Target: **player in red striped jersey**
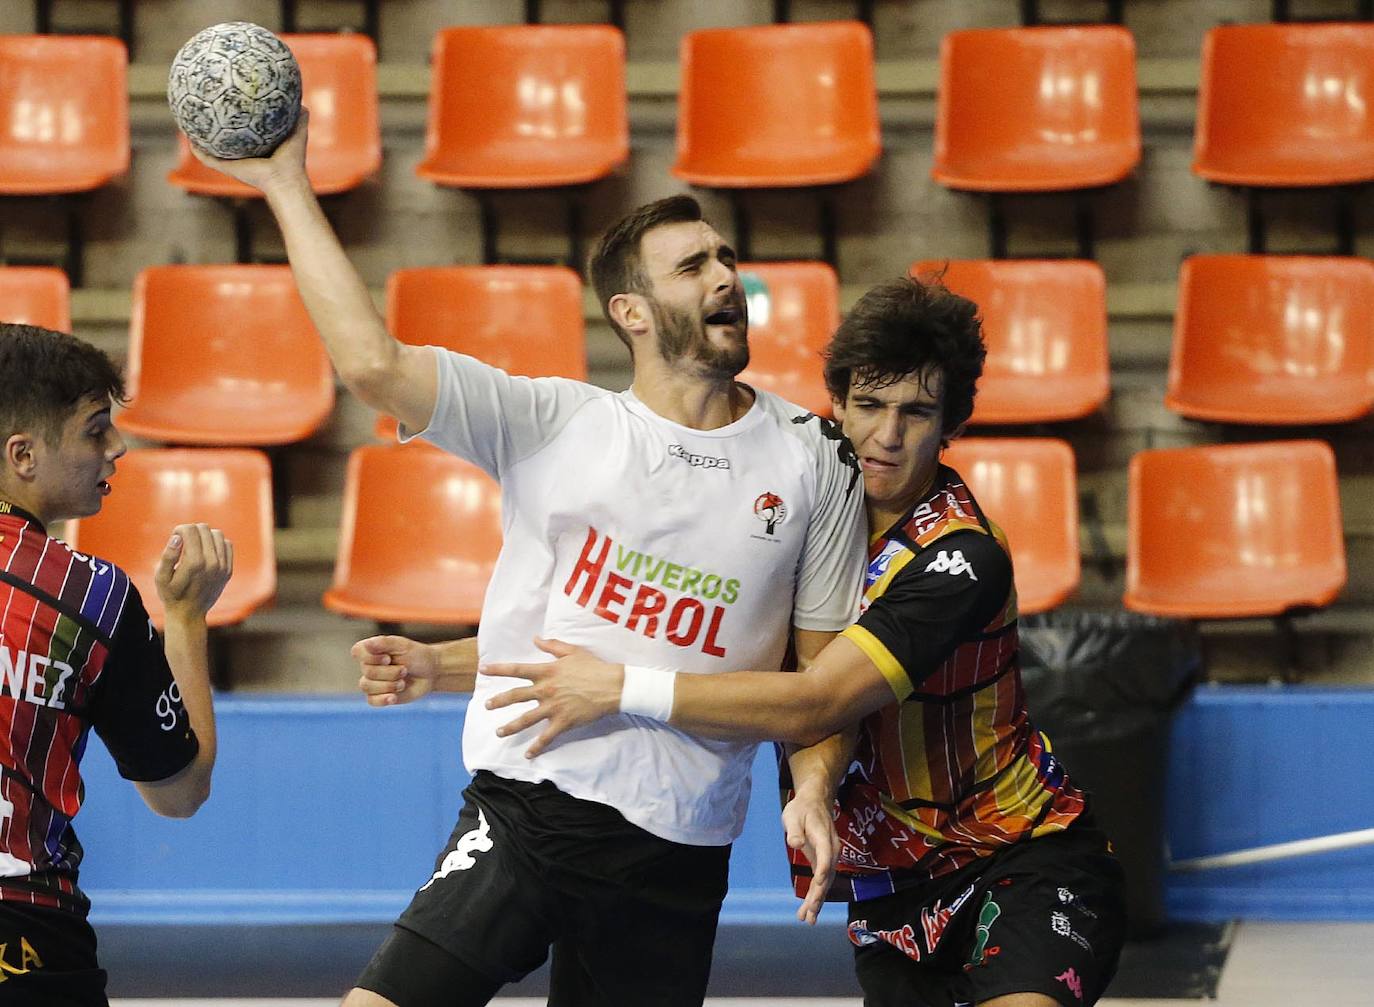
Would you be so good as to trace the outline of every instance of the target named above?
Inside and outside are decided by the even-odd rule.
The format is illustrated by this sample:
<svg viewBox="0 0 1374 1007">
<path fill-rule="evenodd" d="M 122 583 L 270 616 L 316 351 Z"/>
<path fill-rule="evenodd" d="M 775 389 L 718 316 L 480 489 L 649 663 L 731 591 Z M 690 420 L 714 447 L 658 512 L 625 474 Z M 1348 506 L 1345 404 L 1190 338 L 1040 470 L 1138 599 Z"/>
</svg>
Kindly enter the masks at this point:
<svg viewBox="0 0 1374 1007">
<path fill-rule="evenodd" d="M 862 615 L 799 674 L 744 671 L 710 677 L 612 665 L 556 641 L 540 644 L 561 660 L 551 664 L 490 666 L 483 672 L 533 681 L 487 701 L 492 708 L 533 700 L 540 704 L 501 729 L 509 734 L 548 719 L 548 727 L 526 754 L 535 757 L 564 731 L 612 712 L 646 714 L 703 737 L 816 743 L 837 731 L 850 730 L 854 747 L 821 742 L 828 767 L 812 760 L 783 816 L 799 873 L 807 878 L 811 868 L 796 855 L 805 822 L 829 818 L 838 777 L 839 896 L 849 902 L 849 934 L 867 1007 L 1079 1007 L 1096 1001 L 1114 973 L 1124 934 L 1121 870 L 1086 811 L 1085 799 L 1029 719 L 1019 673 L 1016 593 L 1006 536 L 985 514 L 957 471 L 939 463 L 942 448 L 968 420 L 984 356 L 976 305 L 937 286 L 906 279 L 873 288 L 851 310 L 827 349 L 825 375 L 838 418 L 862 466 L 870 534 Z M 815 851 L 816 879 L 798 915 L 813 921 L 828 882 L 832 853 Z M 385 702 L 387 670 L 364 660 L 364 692 Z"/>
<path fill-rule="evenodd" d="M 111 420 L 112 404 L 125 396 L 122 378 L 106 354 L 74 337 L 26 325 L 0 324 L 0 686 L 0 1002 L 63 1007 L 105 1006 L 105 972 L 97 965 L 95 936 L 87 920 L 88 900 L 76 883 L 82 850 L 71 825 L 85 795 L 78 767 L 94 726 L 125 778 L 132 780 L 151 810 L 170 817 L 190 817 L 208 797 L 216 747 L 204 619 L 232 571 L 232 547 L 221 532 L 199 523 L 175 527 L 156 568 L 156 587 L 166 609 L 165 646 L 156 633 L 137 590 L 125 572 L 109 562 L 74 551 L 48 533 L 52 522 L 97 514 L 126 445 Z"/>
</svg>

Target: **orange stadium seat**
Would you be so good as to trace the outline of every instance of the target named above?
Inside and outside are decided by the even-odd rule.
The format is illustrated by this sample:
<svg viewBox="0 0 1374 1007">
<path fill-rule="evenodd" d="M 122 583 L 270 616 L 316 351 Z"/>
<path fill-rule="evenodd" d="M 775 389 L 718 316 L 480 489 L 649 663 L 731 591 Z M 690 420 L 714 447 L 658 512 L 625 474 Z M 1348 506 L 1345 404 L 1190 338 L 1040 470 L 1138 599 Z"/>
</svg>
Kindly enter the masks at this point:
<svg viewBox="0 0 1374 1007">
<path fill-rule="evenodd" d="M 1279 616 L 1291 610 L 1328 605 L 1338 596 L 1347 575 L 1335 458 L 1329 443 L 1314 440 L 1147 450 L 1133 456 L 1128 474 L 1128 536 L 1125 605 L 1130 610 L 1171 617 L 1208 618 Z"/>
<path fill-rule="evenodd" d="M 1069 443 L 1051 438 L 967 438 L 953 440 L 941 460 L 961 474 L 991 521 L 1001 527 L 1006 534 L 1012 553 L 1020 614 L 1026 615 L 1046 611 L 1063 603 L 1076 589 L 1080 580 L 1079 524 L 1075 457 Z"/>
<path fill-rule="evenodd" d="M 748 295 L 750 366 L 740 375 L 740 380 L 778 395 L 819 415 L 831 416 L 832 404 L 824 382 L 821 353 L 839 324 L 839 283 L 833 267 L 821 262 L 740 263 L 739 270 L 745 276 Z"/>
<path fill-rule="evenodd" d="M 475 625 L 479 620 L 483 598 L 502 542 L 501 501 L 498 484 L 476 467 L 443 451 L 419 445 L 360 446 L 350 456 L 344 493 L 343 517 L 333 584 L 323 597 L 324 606 L 336 612 L 377 621 Z"/>
<path fill-rule="evenodd" d="M 1166 405 L 1175 412 L 1194 419 L 1256 424 L 1304 424 L 1346 422 L 1367 414 L 1374 406 L 1374 265 L 1363 258 L 1244 255 L 1210 255 L 1187 258 L 1181 269 Z"/>
<path fill-rule="evenodd" d="M 1141 152 L 1133 38 L 1127 30 L 1115 25 L 964 30 L 945 34 L 941 46 L 933 176 L 939 183 L 955 189 L 998 192 L 1067 190 L 1107 185 L 1125 179 L 1139 163 Z"/>
<path fill-rule="evenodd" d="M 121 42 L 109 37 L 12 35 L 0 37 L 0 195 L 69 194 L 98 188 L 128 171 L 130 147 L 126 50 Z"/>
<path fill-rule="evenodd" d="M 1367 111 L 1374 102 L 1374 81 L 1368 69 L 1374 64 L 1374 23 L 1335 24 L 1285 23 L 1217 26 L 1204 39 L 1194 149 L 1193 172 L 1213 182 L 1256 187 L 1293 187 L 1337 185 L 1374 180 L 1374 120 Z"/>
<path fill-rule="evenodd" d="M 282 36 L 300 65 L 304 106 L 310 110 L 307 173 L 314 191 L 322 195 L 339 193 L 354 188 L 379 169 L 382 155 L 376 75 L 376 50 L 371 38 L 357 34 L 288 34 Z M 170 182 L 194 194 L 246 198 L 261 197 L 260 191 L 205 166 L 193 156 L 186 136 L 178 131 L 179 160 L 167 177 Z"/>
<path fill-rule="evenodd" d="M 555 376 L 587 380 L 586 344 L 581 281 L 573 270 L 558 266 L 493 265 L 409 268 L 392 272 L 387 281 L 386 312 L 388 328 L 399 341 L 412 345 L 434 345 L 465 353 L 514 374 L 532 377 Z M 393 438 L 397 423 L 385 415 L 378 420 L 377 435 Z"/>
<path fill-rule="evenodd" d="M 591 182 L 606 176 L 629 157 L 625 76 L 625 47 L 623 33 L 610 25 L 517 25 L 445 28 L 435 36 L 432 53 L 432 72 L 424 157 L 415 171 L 422 177 L 441 185 L 469 188 L 519 188 L 565 186 Z"/>
<path fill-rule="evenodd" d="M 239 623 L 255 611 L 272 603 L 277 593 L 270 466 L 266 454 L 250 449 L 187 449 L 151 449 L 131 451 L 117 462 L 110 495 L 97 515 L 68 523 L 67 542 L 84 552 L 114 562 L 127 571 L 138 588 L 153 622 L 162 627 L 165 614 L 153 581 L 157 563 L 175 524 L 203 521 L 223 530 L 234 546 L 234 571 L 222 595 L 207 615 L 210 626 Z"/>
<path fill-rule="evenodd" d="M 314 432 L 330 415 L 334 401 L 334 378 L 327 355 L 298 295 L 289 267 L 269 265 L 174 265 L 145 268 L 134 285 L 128 369 L 131 404 L 116 420 L 122 429 L 139 437 L 170 442 L 219 445 L 271 445 L 299 441 Z"/>
<path fill-rule="evenodd" d="M 881 151 L 871 31 L 861 22 L 828 22 L 708 29 L 685 34 L 680 47 L 681 83 L 678 106 L 677 157 L 672 173 L 697 186 L 728 188 L 812 186 L 849 181 L 868 173 Z"/>
<path fill-rule="evenodd" d="M 910 274 L 923 279 L 939 277 L 948 288 L 979 305 L 988 352 L 971 422 L 978 424 L 1006 424 L 1051 422 L 1080 418 L 1100 409 L 1110 395 L 1105 276 L 1096 262 L 1072 260 L 933 260 L 914 263 Z"/>
<path fill-rule="evenodd" d="M 0 268 L 0 321 L 40 326 L 51 330 L 70 333 L 71 329 L 69 282 L 66 273 L 54 267 L 28 267 L 9 266 Z"/>
</svg>

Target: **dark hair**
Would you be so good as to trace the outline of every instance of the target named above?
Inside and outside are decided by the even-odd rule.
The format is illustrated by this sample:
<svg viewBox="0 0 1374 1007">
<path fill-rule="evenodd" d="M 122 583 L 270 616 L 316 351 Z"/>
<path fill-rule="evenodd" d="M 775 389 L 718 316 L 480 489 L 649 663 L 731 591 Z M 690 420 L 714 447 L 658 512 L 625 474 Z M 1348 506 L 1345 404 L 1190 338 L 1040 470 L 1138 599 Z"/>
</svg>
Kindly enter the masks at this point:
<svg viewBox="0 0 1374 1007">
<path fill-rule="evenodd" d="M 619 293 L 648 293 L 649 282 L 641 267 L 640 246 L 644 234 L 656 227 L 667 224 L 700 221 L 703 217 L 699 203 L 692 196 L 683 194 L 662 199 L 635 209 L 603 234 L 590 260 L 589 273 L 603 313 L 618 336 L 627 347 L 631 346 L 629 336 L 611 319 L 608 302 Z"/>
<path fill-rule="evenodd" d="M 83 399 L 108 395 L 113 401 L 124 402 L 125 386 L 120 370 L 103 351 L 75 337 L 35 326 L 0 322 L 0 441 L 24 429 L 34 428 L 44 439 L 57 440 L 68 417 Z"/>
<path fill-rule="evenodd" d="M 943 374 L 943 425 L 946 432 L 954 430 L 972 414 L 976 383 L 981 374 L 986 353 L 977 305 L 936 282 L 923 282 L 907 277 L 873 287 L 864 294 L 845 317 L 823 354 L 825 383 L 833 398 L 844 403 L 854 380 L 864 387 L 883 387 L 912 375 L 927 376 L 936 370 Z"/>
</svg>

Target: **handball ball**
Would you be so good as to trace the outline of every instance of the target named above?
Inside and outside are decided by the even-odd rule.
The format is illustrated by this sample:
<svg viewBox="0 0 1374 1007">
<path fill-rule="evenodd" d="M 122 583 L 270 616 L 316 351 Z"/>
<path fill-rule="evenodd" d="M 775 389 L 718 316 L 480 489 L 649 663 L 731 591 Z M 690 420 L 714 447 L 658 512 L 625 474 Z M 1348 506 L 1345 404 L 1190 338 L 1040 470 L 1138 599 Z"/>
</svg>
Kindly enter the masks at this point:
<svg viewBox="0 0 1374 1007">
<path fill-rule="evenodd" d="M 232 159 L 267 156 L 292 132 L 299 116 L 301 97 L 300 69 L 288 47 L 271 31 L 250 22 L 227 22 L 208 27 L 190 38 L 172 60 L 168 84 L 168 102 L 177 124 L 193 144 L 219 158 Z"/>
</svg>

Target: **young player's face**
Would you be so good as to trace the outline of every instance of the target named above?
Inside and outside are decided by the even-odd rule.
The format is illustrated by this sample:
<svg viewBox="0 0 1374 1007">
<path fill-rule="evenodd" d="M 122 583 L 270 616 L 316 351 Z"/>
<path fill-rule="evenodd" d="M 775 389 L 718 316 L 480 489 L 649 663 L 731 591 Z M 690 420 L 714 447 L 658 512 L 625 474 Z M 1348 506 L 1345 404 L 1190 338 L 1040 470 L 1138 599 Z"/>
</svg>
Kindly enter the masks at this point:
<svg viewBox="0 0 1374 1007">
<path fill-rule="evenodd" d="M 111 492 L 108 480 L 115 470 L 115 461 L 126 452 L 126 444 L 111 420 L 111 402 L 102 396 L 83 399 L 64 424 L 60 439 L 55 443 L 44 440 L 36 448 L 40 456 L 34 482 L 35 499 L 43 511 L 37 515 L 46 521 L 94 515 L 100 510 L 104 496 Z"/>
<path fill-rule="evenodd" d="M 747 310 L 744 290 L 737 273 L 735 253 L 708 224 L 700 221 L 662 225 L 647 232 L 640 241 L 641 264 L 650 282 L 650 302 L 659 355 L 670 364 L 684 363 L 699 375 L 712 378 L 732 378 L 748 365 Z"/>
<path fill-rule="evenodd" d="M 836 404 L 835 415 L 856 450 L 864 477 L 866 497 L 870 511 L 894 518 L 911 506 L 930 485 L 937 468 L 942 444 L 945 438 L 943 408 L 943 374 L 936 370 L 924 380 L 914 375 L 880 387 L 862 383 L 857 377 L 852 381 L 844 404 Z"/>
</svg>

